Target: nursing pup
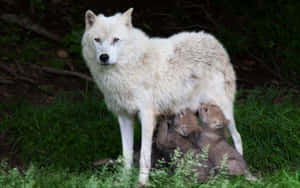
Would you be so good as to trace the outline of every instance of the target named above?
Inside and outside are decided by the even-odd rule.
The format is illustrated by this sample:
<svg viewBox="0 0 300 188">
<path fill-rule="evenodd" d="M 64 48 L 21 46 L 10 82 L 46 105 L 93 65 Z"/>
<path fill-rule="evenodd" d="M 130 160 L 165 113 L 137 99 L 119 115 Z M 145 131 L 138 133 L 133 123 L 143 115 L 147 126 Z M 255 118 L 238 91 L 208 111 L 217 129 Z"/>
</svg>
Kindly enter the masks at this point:
<svg viewBox="0 0 300 188">
<path fill-rule="evenodd" d="M 253 180 L 256 178 L 251 175 L 249 171 L 246 163 L 241 154 L 240 154 L 231 146 L 227 143 L 225 135 L 225 129 L 229 122 L 224 115 L 221 109 L 217 105 L 208 103 L 206 104 L 202 103 L 198 113 L 202 124 L 201 130 L 198 125 L 199 124 L 190 123 L 185 116 L 179 116 L 179 115 L 175 117 L 175 124 L 176 130 L 180 135 L 188 137 L 188 140 L 200 149 L 208 148 L 208 159 L 213 165 L 215 167 L 219 168 L 221 165 L 223 160 L 226 158 L 225 164 L 229 174 L 234 175 L 245 175 L 249 180 Z M 189 116 L 189 112 L 185 115 Z"/>
<path fill-rule="evenodd" d="M 173 121 L 173 118 L 169 119 L 164 119 L 158 123 L 158 131 L 156 139 L 156 145 L 159 150 L 159 152 L 163 154 L 164 158 L 168 160 L 172 158 L 175 150 L 176 149 L 180 151 L 180 158 L 184 158 L 182 157 L 189 152 L 193 152 L 192 153 L 194 160 L 198 160 L 198 164 L 192 167 L 198 175 L 198 182 L 204 182 L 211 175 L 210 173 L 213 166 L 211 162 L 206 158 L 202 158 L 202 152 L 199 148 L 194 145 L 185 137 L 181 136 L 181 132 L 184 131 L 180 128 L 176 129 L 175 124 Z M 189 124 L 193 124 L 197 127 L 197 120 L 192 112 L 186 112 L 182 119 L 184 120 L 180 124 L 184 130 L 185 125 L 189 126 Z M 188 132 L 190 129 L 186 127 Z M 180 133 L 177 132 L 180 131 Z"/>
</svg>

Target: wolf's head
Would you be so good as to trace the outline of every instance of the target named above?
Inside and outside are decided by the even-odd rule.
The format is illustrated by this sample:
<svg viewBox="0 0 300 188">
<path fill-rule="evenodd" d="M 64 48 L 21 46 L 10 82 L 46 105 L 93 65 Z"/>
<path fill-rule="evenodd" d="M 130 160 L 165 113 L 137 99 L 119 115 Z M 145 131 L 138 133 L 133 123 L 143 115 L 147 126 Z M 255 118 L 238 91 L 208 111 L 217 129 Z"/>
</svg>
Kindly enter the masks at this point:
<svg viewBox="0 0 300 188">
<path fill-rule="evenodd" d="M 132 29 L 131 15 L 133 10 L 132 7 L 123 13 L 118 13 L 112 16 L 108 17 L 101 14 L 97 16 L 90 10 L 86 11 L 85 18 L 85 31 L 82 42 L 82 46 L 88 46 L 89 52 L 89 58 L 95 58 L 94 60 L 98 63 L 102 65 L 109 65 L 117 63 L 118 59 L 120 55 L 120 49 L 127 47 L 122 47 L 128 39 L 130 30 Z"/>
<path fill-rule="evenodd" d="M 183 114 L 180 114 L 176 115 L 174 119 L 175 131 L 182 136 L 189 136 L 192 132 L 199 131 L 200 131 L 200 127 L 198 126 L 198 122 L 196 117 L 194 113 L 190 110 L 188 109 L 184 111 Z"/>
<path fill-rule="evenodd" d="M 220 108 L 220 107 L 214 104 L 206 103 L 201 103 L 201 107 L 199 111 L 199 114 L 202 124 L 213 130 L 221 129 L 225 127 L 229 124 L 229 120 L 227 120 L 223 112 Z"/>
</svg>

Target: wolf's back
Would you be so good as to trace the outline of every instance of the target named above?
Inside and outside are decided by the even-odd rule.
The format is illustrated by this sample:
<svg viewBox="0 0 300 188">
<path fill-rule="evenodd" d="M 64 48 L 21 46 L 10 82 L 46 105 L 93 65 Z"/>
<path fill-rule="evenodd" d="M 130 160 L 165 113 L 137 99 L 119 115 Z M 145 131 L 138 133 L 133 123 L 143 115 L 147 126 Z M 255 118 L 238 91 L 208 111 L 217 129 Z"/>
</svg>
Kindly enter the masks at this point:
<svg viewBox="0 0 300 188">
<path fill-rule="evenodd" d="M 224 82 L 225 92 L 227 96 L 233 101 L 235 96 L 236 86 L 236 75 L 227 52 L 221 43 L 213 36 L 207 33 L 203 32 L 183 32 L 185 33 L 180 33 L 173 36 L 169 39 L 173 40 L 175 52 L 181 54 L 178 56 L 184 57 L 184 63 L 191 63 L 190 68 L 194 68 L 201 67 L 208 71 L 211 71 L 212 75 L 216 71 L 222 72 L 224 76 Z"/>
</svg>

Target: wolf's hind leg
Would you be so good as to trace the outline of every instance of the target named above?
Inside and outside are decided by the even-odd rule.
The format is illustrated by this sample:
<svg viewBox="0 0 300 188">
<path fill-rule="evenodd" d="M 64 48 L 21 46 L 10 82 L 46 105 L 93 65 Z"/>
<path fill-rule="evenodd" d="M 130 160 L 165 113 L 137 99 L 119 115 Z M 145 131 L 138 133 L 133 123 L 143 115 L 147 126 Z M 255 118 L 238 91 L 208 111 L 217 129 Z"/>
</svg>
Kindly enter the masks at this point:
<svg viewBox="0 0 300 188">
<path fill-rule="evenodd" d="M 233 114 L 230 119 L 229 117 L 230 122 L 228 126 L 228 128 L 232 137 L 234 144 L 236 150 L 242 155 L 243 155 L 243 150 L 241 137 L 238 131 L 237 130 L 235 123 L 235 121 L 233 117 Z"/>
<path fill-rule="evenodd" d="M 242 155 L 243 155 L 243 149 L 241 137 L 236 127 L 233 110 L 233 101 L 232 101 L 226 97 L 225 98 L 225 94 L 223 95 L 220 96 L 222 97 L 215 98 L 216 103 L 222 110 L 226 118 L 230 121 L 228 125 L 228 128 L 230 133 L 233 140 L 234 145 L 236 150 Z"/>
</svg>

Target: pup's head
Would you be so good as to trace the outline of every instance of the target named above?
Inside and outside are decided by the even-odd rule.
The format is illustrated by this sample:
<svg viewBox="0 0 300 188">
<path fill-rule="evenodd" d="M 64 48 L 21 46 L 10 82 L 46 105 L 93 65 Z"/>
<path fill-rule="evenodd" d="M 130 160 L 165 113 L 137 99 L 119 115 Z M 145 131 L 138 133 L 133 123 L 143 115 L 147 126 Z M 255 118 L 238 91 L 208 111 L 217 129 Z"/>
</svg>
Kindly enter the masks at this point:
<svg viewBox="0 0 300 188">
<path fill-rule="evenodd" d="M 205 126 L 215 130 L 218 129 L 222 128 L 228 125 L 229 124 L 229 120 L 227 120 L 222 111 L 217 105 L 208 103 L 209 104 L 201 103 L 201 107 L 199 110 L 199 114 L 202 124 Z"/>
<path fill-rule="evenodd" d="M 175 131 L 181 135 L 184 136 L 189 136 L 190 134 L 191 133 L 197 130 L 200 130 L 200 128 L 198 125 L 197 119 L 193 112 L 191 110 L 187 110 L 182 113 L 175 116 L 174 121 Z"/>
<path fill-rule="evenodd" d="M 117 63 L 120 53 L 120 49 L 123 44 L 128 38 L 128 34 L 132 27 L 131 17 L 133 9 L 131 8 L 126 11 L 127 12 L 122 13 L 118 13 L 112 16 L 107 17 L 101 14 L 96 15 L 90 10 L 86 11 L 85 16 L 85 32 L 83 36 L 82 43 L 83 47 L 87 47 L 89 52 L 88 53 L 88 58 L 95 58 L 94 60 L 101 65 L 106 66 L 104 65 L 109 65 Z"/>
</svg>

